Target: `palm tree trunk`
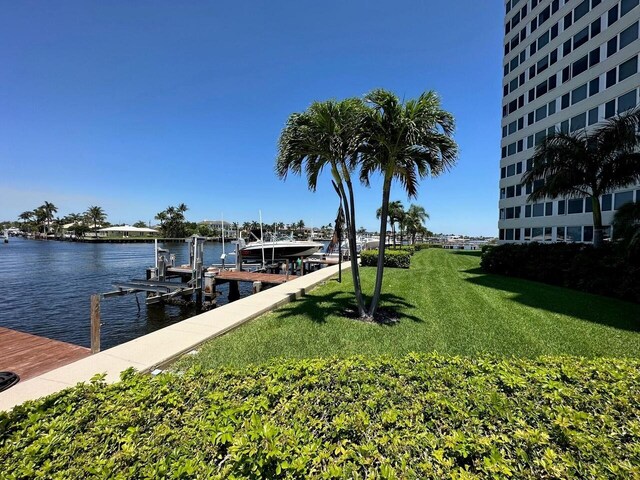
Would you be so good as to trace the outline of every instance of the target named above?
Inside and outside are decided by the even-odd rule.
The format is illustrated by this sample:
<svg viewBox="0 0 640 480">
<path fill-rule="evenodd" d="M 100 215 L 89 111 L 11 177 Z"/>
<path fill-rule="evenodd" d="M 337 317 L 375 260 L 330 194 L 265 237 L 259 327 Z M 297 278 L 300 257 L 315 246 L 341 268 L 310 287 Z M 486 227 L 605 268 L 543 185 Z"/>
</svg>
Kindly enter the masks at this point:
<svg viewBox="0 0 640 480">
<path fill-rule="evenodd" d="M 354 291 L 359 315 L 361 318 L 366 316 L 366 310 L 362 295 L 361 282 L 359 274 L 359 270 L 357 254 L 355 218 L 355 205 L 352 185 L 350 181 L 346 181 L 348 192 L 349 190 L 349 198 L 347 198 L 342 182 L 339 185 L 345 208 L 345 217 L 348 233 L 349 252 L 350 258 L 352 275 L 354 286 Z"/>
<path fill-rule="evenodd" d="M 381 233 L 379 242 L 378 257 L 375 286 L 372 301 L 370 306 L 369 315 L 370 317 L 375 318 L 380 298 L 384 271 L 384 259 L 386 234 L 384 234 L 386 227 L 389 203 L 392 175 L 386 175 L 384 180 L 383 189 L 383 200 L 381 208 Z"/>
<path fill-rule="evenodd" d="M 593 244 L 595 248 L 599 248 L 603 242 L 603 230 L 601 209 L 599 200 L 599 196 L 592 196 L 591 199 L 592 203 L 593 221 L 594 230 L 593 235 Z"/>
</svg>

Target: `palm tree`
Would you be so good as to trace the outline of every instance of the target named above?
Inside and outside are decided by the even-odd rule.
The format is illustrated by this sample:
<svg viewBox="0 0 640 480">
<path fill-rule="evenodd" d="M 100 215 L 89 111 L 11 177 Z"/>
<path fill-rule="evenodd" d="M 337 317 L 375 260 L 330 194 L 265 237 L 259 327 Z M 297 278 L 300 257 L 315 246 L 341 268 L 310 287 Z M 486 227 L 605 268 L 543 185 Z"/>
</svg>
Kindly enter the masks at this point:
<svg viewBox="0 0 640 480">
<path fill-rule="evenodd" d="M 417 196 L 419 179 L 429 176 L 438 176 L 454 165 L 457 159 L 458 147 L 452 137 L 454 130 L 454 117 L 442 108 L 438 97 L 432 90 L 421 94 L 418 99 L 401 102 L 396 95 L 383 89 L 377 89 L 368 94 L 364 99 L 370 108 L 364 123 L 365 138 L 361 150 L 362 154 L 360 178 L 365 185 L 369 185 L 369 178 L 377 170 L 383 175 L 383 186 L 380 225 L 380 240 L 375 288 L 370 308 L 369 315 L 374 317 L 378 307 L 381 292 L 384 268 L 385 239 L 383 233 L 386 227 L 389 208 L 389 199 L 393 180 L 399 181 L 410 199 Z"/>
<path fill-rule="evenodd" d="M 305 223 L 302 219 L 297 222 L 297 226 L 300 231 L 303 232 L 305 227 Z"/>
<path fill-rule="evenodd" d="M 596 248 L 602 244 L 603 230 L 600 197 L 614 190 L 638 182 L 640 178 L 640 137 L 637 133 L 640 123 L 640 107 L 632 110 L 600 123 L 591 131 L 584 129 L 569 133 L 558 131 L 547 136 L 536 148 L 533 158 L 533 168 L 523 176 L 522 183 L 545 182 L 534 190 L 528 197 L 529 202 L 562 196 L 573 197 L 587 197 L 591 199 L 594 231 L 593 243 Z"/>
<path fill-rule="evenodd" d="M 52 203 L 45 201 L 43 205 L 39 207 L 44 215 L 44 219 L 46 220 L 47 227 L 46 231 L 47 235 L 49 234 L 50 224 L 53 218 L 53 214 L 58 212 L 57 207 Z"/>
<path fill-rule="evenodd" d="M 98 223 L 103 223 L 106 219 L 106 215 L 102 208 L 98 206 L 90 206 L 85 213 L 85 215 L 90 223 L 93 223 L 94 228 L 94 232 L 97 232 Z"/>
<path fill-rule="evenodd" d="M 33 211 L 26 211 L 22 213 L 21 213 L 18 218 L 23 221 L 23 229 L 26 228 L 26 225 L 29 221 L 30 223 L 35 216 L 35 215 Z"/>
<path fill-rule="evenodd" d="M 78 213 L 72 213 L 68 215 L 67 216 L 67 221 L 73 225 L 74 230 L 74 236 L 77 236 L 77 227 L 83 219 L 83 215 L 82 215 Z"/>
<path fill-rule="evenodd" d="M 415 245 L 416 235 L 419 233 L 423 233 L 427 230 L 424 226 L 425 221 L 430 218 L 429 215 L 423 207 L 419 205 L 411 204 L 405 215 L 404 223 L 408 234 L 411 235 L 411 243 Z"/>
<path fill-rule="evenodd" d="M 279 148 L 276 164 L 276 174 L 284 180 L 289 172 L 299 175 L 305 172 L 309 189 L 315 192 L 321 171 L 326 167 L 329 171 L 344 212 L 347 235 L 349 242 L 352 275 L 358 312 L 361 317 L 366 317 L 366 310 L 362 296 L 356 247 L 355 218 L 355 201 L 353 193 L 352 174 L 357 162 L 361 136 L 360 124 L 363 117 L 365 108 L 363 102 L 358 99 L 348 99 L 340 101 L 332 100 L 321 102 L 314 102 L 305 112 L 292 114 L 288 119 L 279 139 Z"/>
<path fill-rule="evenodd" d="M 391 228 L 393 246 L 396 247 L 396 235 L 395 224 L 397 223 L 401 224 L 405 214 L 404 207 L 400 201 L 394 201 L 389 203 L 388 212 L 388 221 Z M 382 213 L 382 209 L 381 207 L 376 210 L 376 218 L 380 219 Z M 401 244 L 402 242 L 402 232 L 401 234 Z"/>
</svg>

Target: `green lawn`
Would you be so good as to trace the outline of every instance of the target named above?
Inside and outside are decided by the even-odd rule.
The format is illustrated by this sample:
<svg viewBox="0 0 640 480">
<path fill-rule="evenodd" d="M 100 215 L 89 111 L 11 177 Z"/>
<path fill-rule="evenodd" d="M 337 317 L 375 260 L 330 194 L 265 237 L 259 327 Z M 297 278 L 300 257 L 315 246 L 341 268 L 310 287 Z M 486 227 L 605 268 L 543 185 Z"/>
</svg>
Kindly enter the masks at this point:
<svg viewBox="0 0 640 480">
<path fill-rule="evenodd" d="M 333 280 L 313 291 L 304 298 L 253 321 L 205 345 L 197 355 L 185 357 L 175 366 L 180 369 L 192 364 L 241 366 L 279 357 L 293 358 L 388 354 L 400 356 L 410 352 L 437 352 L 445 354 L 474 355 L 484 353 L 523 357 L 566 354 L 583 356 L 640 357 L 640 305 L 620 301 L 524 280 L 485 274 L 479 269 L 479 255 L 472 252 L 454 252 L 432 249 L 415 253 L 410 270 L 385 270 L 382 307 L 397 314 L 399 321 L 391 325 L 368 324 L 340 315 L 352 306 L 352 285 L 349 272 L 341 285 Z M 362 277 L 365 293 L 373 290 L 374 268 L 363 268 Z"/>
</svg>

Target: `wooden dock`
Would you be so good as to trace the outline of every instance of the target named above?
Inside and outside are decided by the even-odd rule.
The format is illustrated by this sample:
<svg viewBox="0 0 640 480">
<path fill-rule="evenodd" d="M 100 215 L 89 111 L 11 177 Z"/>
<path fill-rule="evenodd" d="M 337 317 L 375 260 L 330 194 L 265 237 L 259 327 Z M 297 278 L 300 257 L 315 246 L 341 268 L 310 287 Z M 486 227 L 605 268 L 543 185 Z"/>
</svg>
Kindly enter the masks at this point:
<svg viewBox="0 0 640 480">
<path fill-rule="evenodd" d="M 0 327 L 0 371 L 10 371 L 18 374 L 23 381 L 89 356 L 91 351 L 87 348 L 34 335 Z"/>
<path fill-rule="evenodd" d="M 265 284 L 270 284 L 274 285 L 281 284 L 300 277 L 292 275 L 273 274 L 256 272 L 242 271 L 229 271 L 223 270 L 215 275 L 216 282 L 232 281 L 251 282 L 261 282 Z"/>
</svg>

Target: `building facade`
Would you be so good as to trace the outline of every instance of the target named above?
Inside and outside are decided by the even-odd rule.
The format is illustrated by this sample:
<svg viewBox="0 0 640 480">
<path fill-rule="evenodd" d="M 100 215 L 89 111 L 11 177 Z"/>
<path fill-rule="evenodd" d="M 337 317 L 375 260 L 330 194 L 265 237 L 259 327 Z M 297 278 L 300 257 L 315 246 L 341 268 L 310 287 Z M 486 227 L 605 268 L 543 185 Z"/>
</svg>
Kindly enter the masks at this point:
<svg viewBox="0 0 640 480">
<path fill-rule="evenodd" d="M 506 5 L 504 48 L 501 160 L 500 164 L 499 239 L 504 242 L 553 241 L 591 242 L 593 238 L 593 220 L 590 200 L 582 198 L 558 198 L 531 204 L 526 198 L 536 186 L 521 184 L 521 177 L 530 167 L 535 146 L 548 134 L 557 130 L 569 132 L 591 126 L 639 104 L 640 77 L 638 73 L 640 0 L 509 0 Z M 640 201 L 640 187 L 629 187 L 604 196 L 600 199 L 604 225 L 610 225 L 616 209 L 630 201 Z"/>
</svg>

